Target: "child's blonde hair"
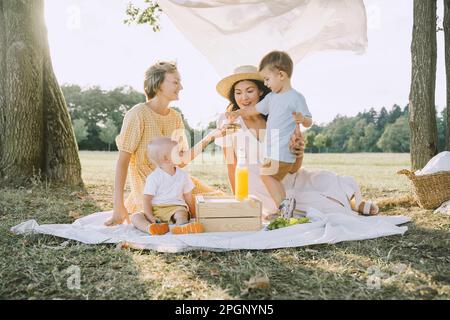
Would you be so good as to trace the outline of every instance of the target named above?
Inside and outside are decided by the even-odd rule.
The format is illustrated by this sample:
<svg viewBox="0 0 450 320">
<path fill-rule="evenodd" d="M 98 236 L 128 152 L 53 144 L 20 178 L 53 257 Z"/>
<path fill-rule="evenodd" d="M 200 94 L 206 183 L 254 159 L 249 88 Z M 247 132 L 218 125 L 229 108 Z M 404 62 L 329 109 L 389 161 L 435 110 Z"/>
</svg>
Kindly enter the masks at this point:
<svg viewBox="0 0 450 320">
<path fill-rule="evenodd" d="M 262 71 L 265 67 L 269 67 L 270 69 L 274 69 L 286 72 L 286 73 L 290 79 L 293 73 L 293 62 L 290 56 L 286 52 L 280 51 L 273 51 L 264 56 L 260 63 L 259 67 L 259 71 Z"/>
<path fill-rule="evenodd" d="M 161 85 L 165 78 L 166 73 L 172 73 L 177 71 L 177 65 L 173 62 L 158 62 L 153 65 L 145 72 L 144 83 L 144 90 L 149 100 L 150 99 L 154 98 Z"/>
<path fill-rule="evenodd" d="M 158 165 L 162 163 L 164 159 L 165 156 L 171 156 L 171 153 L 173 149 L 177 144 L 178 143 L 174 141 L 167 137 L 160 137 L 151 141 L 148 145 L 147 149 L 148 155 L 151 161 Z"/>
</svg>

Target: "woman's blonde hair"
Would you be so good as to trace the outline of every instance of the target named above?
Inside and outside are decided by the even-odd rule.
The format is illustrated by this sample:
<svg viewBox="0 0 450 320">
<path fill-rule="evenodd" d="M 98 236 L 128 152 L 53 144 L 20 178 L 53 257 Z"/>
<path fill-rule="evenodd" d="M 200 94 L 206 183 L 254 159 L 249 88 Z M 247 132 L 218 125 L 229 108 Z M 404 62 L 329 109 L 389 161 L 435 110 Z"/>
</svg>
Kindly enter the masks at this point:
<svg viewBox="0 0 450 320">
<path fill-rule="evenodd" d="M 165 78 L 166 73 L 172 73 L 177 71 L 177 65 L 173 62 L 158 62 L 153 65 L 145 72 L 144 85 L 144 91 L 148 98 L 149 99 L 154 98 L 161 85 Z"/>
</svg>

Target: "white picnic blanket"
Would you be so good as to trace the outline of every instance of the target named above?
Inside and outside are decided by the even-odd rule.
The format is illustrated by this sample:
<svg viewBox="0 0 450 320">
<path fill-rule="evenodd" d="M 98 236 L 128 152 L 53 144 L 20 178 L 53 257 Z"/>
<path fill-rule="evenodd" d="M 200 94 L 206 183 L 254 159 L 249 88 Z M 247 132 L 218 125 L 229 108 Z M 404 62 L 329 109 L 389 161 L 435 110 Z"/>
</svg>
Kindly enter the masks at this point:
<svg viewBox="0 0 450 320">
<path fill-rule="evenodd" d="M 74 240 L 87 244 L 115 243 L 126 242 L 130 243 L 134 248 L 149 249 L 161 252 L 181 252 L 195 250 L 225 251 L 245 249 L 250 250 L 259 250 L 306 246 L 315 244 L 334 243 L 345 241 L 362 240 L 394 235 L 403 235 L 407 230 L 407 226 L 397 226 L 410 221 L 409 217 L 401 216 L 381 216 L 365 217 L 352 214 L 338 213 L 330 213 L 324 214 L 315 209 L 309 208 L 306 215 L 311 219 L 310 223 L 292 226 L 271 231 L 264 230 L 255 232 L 229 232 L 177 235 L 168 234 L 161 236 L 150 236 L 127 224 L 111 227 L 104 226 L 104 222 L 111 216 L 112 211 L 95 213 L 77 220 L 71 224 L 54 224 L 40 225 L 34 220 L 29 220 L 11 228 L 12 232 L 16 234 L 28 234 L 32 233 L 52 235 L 63 238 Z"/>
</svg>

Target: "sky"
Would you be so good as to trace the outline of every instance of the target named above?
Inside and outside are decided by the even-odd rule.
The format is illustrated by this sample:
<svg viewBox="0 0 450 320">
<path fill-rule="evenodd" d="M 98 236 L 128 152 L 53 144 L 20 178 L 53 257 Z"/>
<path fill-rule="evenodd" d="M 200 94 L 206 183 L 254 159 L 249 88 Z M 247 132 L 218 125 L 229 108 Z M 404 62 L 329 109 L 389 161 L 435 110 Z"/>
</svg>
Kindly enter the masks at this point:
<svg viewBox="0 0 450 320">
<path fill-rule="evenodd" d="M 97 85 L 107 90 L 126 84 L 143 93 L 143 76 L 146 69 L 158 60 L 176 61 L 181 75 L 184 89 L 180 94 L 180 100 L 171 103 L 182 110 L 191 126 L 202 127 L 216 118 L 219 113 L 224 112 L 227 102 L 216 93 L 215 87 L 220 77 L 202 55 L 174 26 L 166 16 L 162 15 L 160 32 L 154 33 L 149 25 L 124 25 L 125 11 L 129 0 L 46 0 L 45 15 L 54 70 L 60 84 L 77 84 L 84 87 Z M 383 107 L 390 109 L 394 104 L 407 105 L 410 86 L 411 64 L 410 48 L 412 34 L 413 0 L 365 0 L 368 22 L 368 50 L 360 56 L 349 52 L 327 51 L 308 56 L 295 66 L 291 85 L 305 96 L 315 123 L 322 124 L 329 122 L 338 114 L 352 116 L 365 109 L 379 110 Z M 444 38 L 443 32 L 438 32 L 438 54 L 436 88 L 436 104 L 439 111 L 445 107 L 445 83 Z M 442 1 L 438 1 L 438 14 L 442 18 Z M 142 4 L 143 0 L 134 0 L 134 4 Z"/>
</svg>

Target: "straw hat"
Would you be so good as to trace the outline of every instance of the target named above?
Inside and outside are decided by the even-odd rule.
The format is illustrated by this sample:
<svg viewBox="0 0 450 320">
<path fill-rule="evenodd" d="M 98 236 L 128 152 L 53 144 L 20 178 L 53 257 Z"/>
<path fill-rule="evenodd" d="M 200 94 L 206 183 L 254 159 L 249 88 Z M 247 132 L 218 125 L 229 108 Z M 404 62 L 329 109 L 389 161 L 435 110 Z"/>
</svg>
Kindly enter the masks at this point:
<svg viewBox="0 0 450 320">
<path fill-rule="evenodd" d="M 235 69 L 233 74 L 224 78 L 217 84 L 216 89 L 218 93 L 222 96 L 227 99 L 229 98 L 229 93 L 233 85 L 237 82 L 244 80 L 256 80 L 263 81 L 263 78 L 260 76 L 256 67 L 249 65 L 244 65 L 246 66 L 241 66 Z"/>
</svg>

